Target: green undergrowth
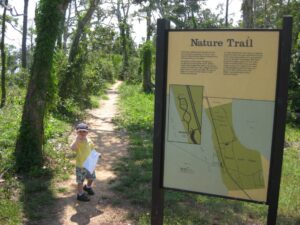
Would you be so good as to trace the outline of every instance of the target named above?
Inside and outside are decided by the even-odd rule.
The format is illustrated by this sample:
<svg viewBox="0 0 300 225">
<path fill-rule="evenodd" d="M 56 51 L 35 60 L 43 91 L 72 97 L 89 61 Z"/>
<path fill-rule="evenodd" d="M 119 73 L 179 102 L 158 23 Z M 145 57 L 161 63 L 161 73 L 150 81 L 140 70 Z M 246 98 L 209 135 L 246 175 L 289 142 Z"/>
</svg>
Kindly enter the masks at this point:
<svg viewBox="0 0 300 225">
<path fill-rule="evenodd" d="M 279 212 L 278 210 L 279 218 L 283 224 L 293 224 L 300 225 L 300 178 L 300 129 L 297 127 L 289 124 L 286 128 L 286 134 L 285 138 L 286 140 L 287 146 L 284 151 L 284 156 L 283 161 L 281 182 L 279 204 Z"/>
<path fill-rule="evenodd" d="M 0 111 L 0 125 L 1 129 L 0 142 L 0 181 L 1 179 L 0 188 L 0 225 L 20 224 L 22 215 L 22 205 L 15 196 L 19 194 L 19 190 L 21 185 L 14 173 L 14 157 L 13 155 L 17 133 L 17 132 L 21 118 L 21 114 L 23 102 L 20 96 L 24 96 L 24 92 L 19 89 L 15 89 L 15 91 L 13 92 L 9 90 L 7 94 L 8 98 L 7 97 L 6 105 Z"/>
<path fill-rule="evenodd" d="M 34 168 L 26 175 L 15 174 L 15 160 L 14 156 L 15 144 L 21 119 L 25 94 L 24 90 L 14 87 L 7 94 L 8 98 L 5 106 L 0 111 L 0 125 L 1 129 L 0 142 L 0 225 L 15 225 L 43 218 L 45 212 L 45 208 L 50 206 L 53 203 L 55 190 L 54 183 L 67 178 L 71 169 L 70 158 L 67 145 L 68 132 L 71 131 L 71 125 L 63 119 L 63 116 L 59 117 L 49 113 L 46 118 L 45 123 L 45 138 L 46 142 L 44 146 L 44 153 L 45 162 L 43 168 Z"/>
<path fill-rule="evenodd" d="M 133 204 L 137 205 L 140 210 L 129 215 L 140 225 L 146 225 L 150 224 L 151 198 L 152 161 L 153 115 L 153 102 L 154 98 L 153 94 L 146 94 L 141 91 L 141 86 L 137 85 L 122 85 L 120 88 L 120 95 L 119 106 L 120 114 L 114 119 L 120 130 L 125 130 L 129 136 L 129 156 L 122 159 L 115 169 L 119 176 L 113 186 L 116 190 Z M 206 225 L 216 224 L 220 225 L 225 224 L 237 225 L 244 224 L 254 224 L 261 225 L 266 224 L 266 220 L 268 208 L 266 205 L 245 202 L 182 192 L 177 191 L 165 190 L 164 213 L 164 225 Z M 288 124 L 287 129 L 286 138 L 287 142 L 293 142 L 293 147 L 285 148 L 278 213 L 278 224 L 288 225 L 292 225 L 300 224 L 300 185 L 300 169 L 299 165 L 300 161 L 300 156 L 299 147 L 295 147 L 299 142 L 300 130 Z"/>
</svg>

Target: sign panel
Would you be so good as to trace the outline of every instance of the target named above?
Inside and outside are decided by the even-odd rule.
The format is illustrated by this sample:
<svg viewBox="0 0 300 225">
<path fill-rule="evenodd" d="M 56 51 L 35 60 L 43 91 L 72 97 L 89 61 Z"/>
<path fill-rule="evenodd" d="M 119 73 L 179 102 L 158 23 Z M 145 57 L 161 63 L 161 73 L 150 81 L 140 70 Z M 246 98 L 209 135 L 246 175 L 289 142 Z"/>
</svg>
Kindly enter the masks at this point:
<svg viewBox="0 0 300 225">
<path fill-rule="evenodd" d="M 166 112 L 163 187 L 260 202 L 267 202 L 267 196 L 272 140 L 276 87 L 279 40 L 279 31 L 169 31 L 168 45 Z"/>
</svg>

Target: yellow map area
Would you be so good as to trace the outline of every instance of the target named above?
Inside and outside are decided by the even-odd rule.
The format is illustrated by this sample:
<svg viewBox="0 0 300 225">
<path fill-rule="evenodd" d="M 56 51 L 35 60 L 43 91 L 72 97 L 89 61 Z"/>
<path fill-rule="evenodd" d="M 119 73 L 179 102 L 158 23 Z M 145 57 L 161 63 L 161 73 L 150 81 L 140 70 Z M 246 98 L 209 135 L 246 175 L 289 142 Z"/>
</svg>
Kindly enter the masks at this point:
<svg viewBox="0 0 300 225">
<path fill-rule="evenodd" d="M 177 111 L 180 115 L 181 120 L 183 125 L 186 130 L 182 132 L 185 132 L 188 138 L 188 143 L 193 144 L 201 144 L 201 138 L 202 109 L 203 91 L 203 87 L 199 86 L 181 85 L 171 85 L 171 89 L 175 98 Z"/>
<path fill-rule="evenodd" d="M 238 139 L 235 134 L 232 123 L 232 104 L 227 104 L 205 109 L 213 128 L 212 137 L 215 150 L 220 163 L 222 178 L 226 187 L 231 191 L 236 190 L 257 189 L 264 188 L 265 184 L 264 180 L 262 163 L 261 158 L 261 154 L 257 151 L 243 146 Z M 245 193 L 247 195 L 246 190 Z"/>
</svg>

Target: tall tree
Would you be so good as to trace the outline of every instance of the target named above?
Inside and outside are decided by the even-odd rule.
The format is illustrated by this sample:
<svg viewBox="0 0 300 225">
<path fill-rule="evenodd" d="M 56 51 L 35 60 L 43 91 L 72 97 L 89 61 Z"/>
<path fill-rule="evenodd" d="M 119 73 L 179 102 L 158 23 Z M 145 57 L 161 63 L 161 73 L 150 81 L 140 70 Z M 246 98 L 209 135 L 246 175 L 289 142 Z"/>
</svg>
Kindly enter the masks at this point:
<svg viewBox="0 0 300 225">
<path fill-rule="evenodd" d="M 89 8 L 81 19 L 79 19 L 76 31 L 74 35 L 69 55 L 69 63 L 74 61 L 76 54 L 77 56 L 80 39 L 84 33 L 84 28 L 90 23 L 92 16 L 96 9 L 96 8 L 99 4 L 100 0 L 90 0 L 89 3 Z"/>
<path fill-rule="evenodd" d="M 142 46 L 140 67 L 142 68 L 138 69 L 143 73 L 142 77 L 144 78 L 142 79 L 143 85 L 143 91 L 147 93 L 152 91 L 153 83 L 152 85 L 151 78 L 152 56 L 152 52 L 153 46 L 151 41 L 151 37 L 153 33 L 153 26 L 151 22 L 152 12 L 153 11 L 155 11 L 155 2 L 151 0 L 152 1 L 142 0 L 134 0 L 134 4 L 139 4 L 142 8 L 141 7 L 140 13 L 146 13 L 145 17 L 146 21 L 146 41 Z"/>
<path fill-rule="evenodd" d="M 67 95 L 72 95 L 73 93 L 77 94 L 81 92 L 77 88 L 81 88 L 81 85 L 75 85 L 76 82 L 80 82 L 81 78 L 79 77 L 75 77 L 80 75 L 80 73 L 73 71 L 75 70 L 74 65 L 76 68 L 76 57 L 78 56 L 80 43 L 81 38 L 85 35 L 85 30 L 90 23 L 92 16 L 100 2 L 100 0 L 90 0 L 88 9 L 86 11 L 83 16 L 79 17 L 77 27 L 73 36 L 72 44 L 71 45 L 68 60 L 68 62 L 70 66 L 67 72 L 63 76 L 59 84 L 59 95 L 63 101 L 67 98 Z"/>
<path fill-rule="evenodd" d="M 151 41 L 149 40 L 144 43 L 142 50 L 143 58 L 142 57 L 143 77 L 143 91 L 147 93 L 151 92 L 152 90 L 153 85 L 151 81 L 151 76 L 152 58 L 152 52 L 153 46 Z"/>
<path fill-rule="evenodd" d="M 256 0 L 243 0 L 242 6 L 243 16 L 243 27 L 246 28 L 254 28 L 254 1 Z"/>
<path fill-rule="evenodd" d="M 129 0 L 117 0 L 116 7 L 115 7 L 113 3 L 113 9 L 117 18 L 120 32 L 120 36 L 122 51 L 123 58 L 122 59 L 122 68 L 119 77 L 122 80 L 126 80 L 129 66 L 129 42 L 130 30 L 128 22 L 128 19 L 130 6 L 132 2 Z"/>
<path fill-rule="evenodd" d="M 228 27 L 228 12 L 229 4 L 229 0 L 226 0 L 225 10 L 226 8 L 225 13 L 225 27 Z"/>
<path fill-rule="evenodd" d="M 50 90 L 53 83 L 51 72 L 55 44 L 58 35 L 61 22 L 63 18 L 63 9 L 70 0 L 40 0 L 36 13 L 36 27 L 37 31 L 36 46 L 34 52 L 33 63 L 24 106 L 21 124 L 16 144 L 16 166 L 19 171 L 25 173 L 43 164 L 43 152 L 42 154 L 44 139 L 44 120 L 47 104 L 51 95 Z"/>
<path fill-rule="evenodd" d="M 150 39 L 152 35 L 151 16 L 153 8 L 153 4 L 151 0 L 148 7 L 146 7 L 146 21 L 147 27 L 146 42 L 144 46 L 143 47 L 143 91 L 147 93 L 152 91 L 153 83 L 152 85 L 151 78 L 152 56 L 152 50 L 153 48 L 152 43 L 150 40 Z"/>
<path fill-rule="evenodd" d="M 0 48 L 1 48 L 1 61 L 2 65 L 1 76 L 1 93 L 2 93 L 1 97 L 1 101 L 0 108 L 4 107 L 6 100 L 6 84 L 5 86 L 6 80 L 6 59 L 5 46 L 5 42 L 6 24 L 6 14 L 7 10 L 8 0 L 5 0 L 3 13 L 2 24 L 2 32 Z"/>
<path fill-rule="evenodd" d="M 27 41 L 27 31 L 28 13 L 28 6 L 29 0 L 24 0 L 23 20 L 23 25 L 22 42 L 22 68 L 26 68 L 27 66 Z"/>
</svg>

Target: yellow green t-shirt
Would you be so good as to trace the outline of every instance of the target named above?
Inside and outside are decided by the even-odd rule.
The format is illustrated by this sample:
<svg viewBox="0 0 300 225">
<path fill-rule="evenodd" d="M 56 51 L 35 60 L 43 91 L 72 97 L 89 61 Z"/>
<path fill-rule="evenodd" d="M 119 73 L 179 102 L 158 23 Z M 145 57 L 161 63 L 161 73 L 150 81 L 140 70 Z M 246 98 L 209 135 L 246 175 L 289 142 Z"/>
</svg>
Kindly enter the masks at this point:
<svg viewBox="0 0 300 225">
<path fill-rule="evenodd" d="M 76 150 L 76 167 L 78 167 L 82 168 L 85 161 L 94 147 L 94 146 L 91 140 L 89 139 L 85 140 L 87 141 L 82 141 L 78 143 Z"/>
</svg>

